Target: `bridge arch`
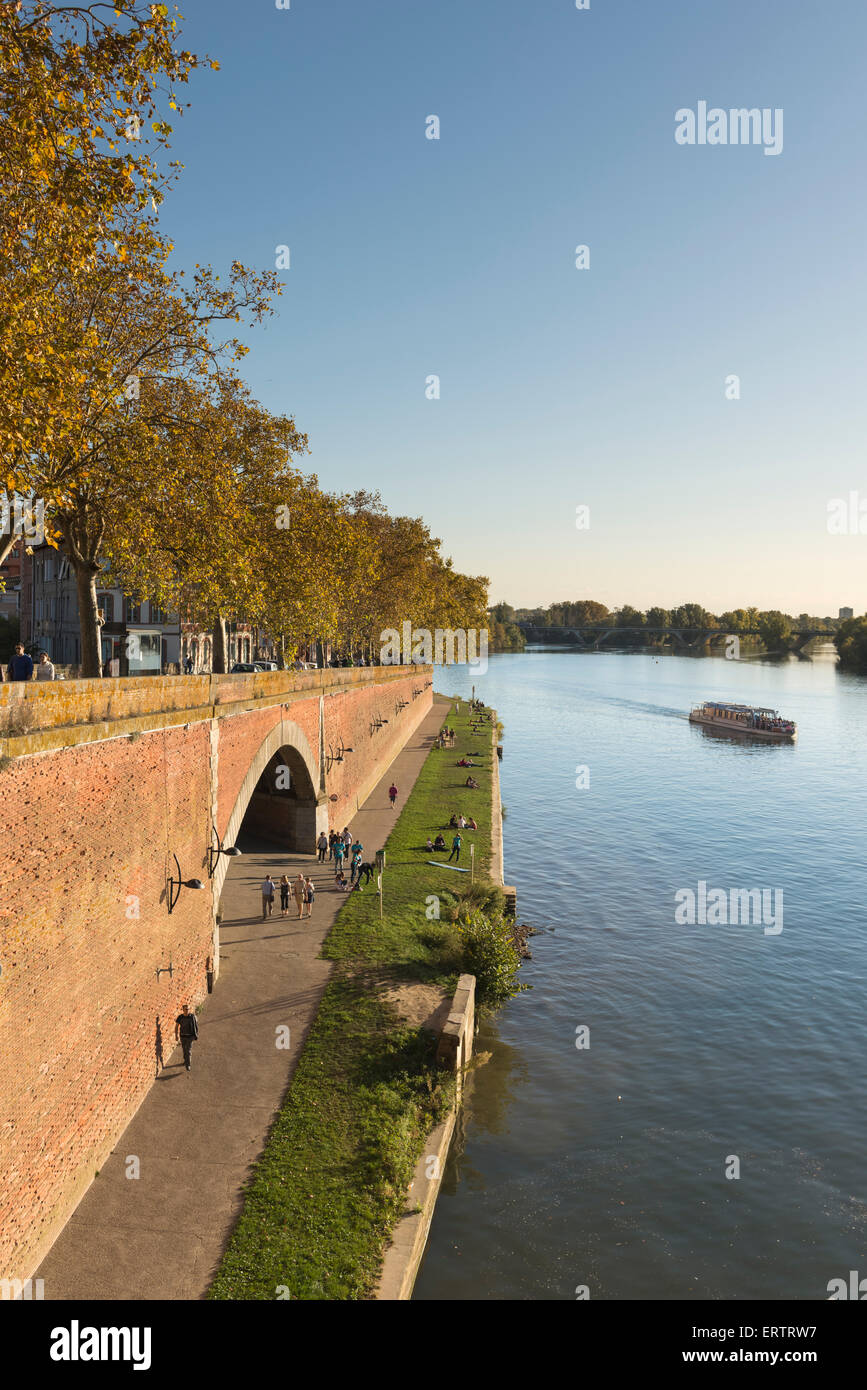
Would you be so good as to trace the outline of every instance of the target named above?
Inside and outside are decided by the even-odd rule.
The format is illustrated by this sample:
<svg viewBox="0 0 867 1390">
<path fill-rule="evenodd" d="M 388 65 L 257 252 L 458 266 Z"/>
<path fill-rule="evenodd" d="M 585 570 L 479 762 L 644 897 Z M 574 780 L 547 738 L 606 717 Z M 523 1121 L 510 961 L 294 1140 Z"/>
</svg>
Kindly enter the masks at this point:
<svg viewBox="0 0 867 1390">
<path fill-rule="evenodd" d="M 273 841 L 289 852 L 313 853 L 319 830 L 328 827 L 327 799 L 323 790 L 319 790 L 319 773 L 307 737 L 299 725 L 284 718 L 269 731 L 254 756 L 238 792 L 222 838 L 226 846 L 234 845 L 244 829 L 260 838 Z M 214 898 L 218 901 L 231 859 L 221 855 L 214 875 Z"/>
</svg>

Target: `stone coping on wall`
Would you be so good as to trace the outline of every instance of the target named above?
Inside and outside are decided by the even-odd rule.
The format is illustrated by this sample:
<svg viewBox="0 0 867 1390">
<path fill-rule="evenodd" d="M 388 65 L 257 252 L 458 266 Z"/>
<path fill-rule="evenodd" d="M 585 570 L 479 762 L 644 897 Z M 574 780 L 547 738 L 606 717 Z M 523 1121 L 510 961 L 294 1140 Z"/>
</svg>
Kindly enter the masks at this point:
<svg viewBox="0 0 867 1390">
<path fill-rule="evenodd" d="M 417 677 L 420 694 L 433 683 L 431 666 L 375 666 L 217 675 L 109 678 L 55 682 L 8 682 L 0 685 L 0 755 L 15 756 L 48 751 L 76 744 L 213 719 L 257 708 L 340 693 L 349 689 L 382 684 Z"/>
<path fill-rule="evenodd" d="M 404 1213 L 395 1226 L 385 1256 L 375 1296 L 376 1301 L 410 1301 L 425 1248 L 436 1202 L 444 1173 L 461 1099 L 463 1072 L 472 1057 L 474 1025 L 475 979 L 474 975 L 462 974 L 459 979 L 448 1017 L 440 1036 L 436 1059 L 440 1064 L 456 1071 L 456 1089 L 454 1105 L 446 1117 L 427 1137 L 407 1194 Z"/>
</svg>

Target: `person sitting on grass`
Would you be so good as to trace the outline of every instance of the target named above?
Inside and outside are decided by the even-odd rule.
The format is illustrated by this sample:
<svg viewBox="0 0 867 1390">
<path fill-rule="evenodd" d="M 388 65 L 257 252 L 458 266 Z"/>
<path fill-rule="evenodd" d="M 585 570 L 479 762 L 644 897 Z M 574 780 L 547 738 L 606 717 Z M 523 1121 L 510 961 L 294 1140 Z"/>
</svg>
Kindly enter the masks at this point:
<svg viewBox="0 0 867 1390">
<path fill-rule="evenodd" d="M 450 819 L 449 824 L 450 828 L 458 828 L 458 821 L 457 814 L 453 813 Z"/>
<path fill-rule="evenodd" d="M 426 849 L 430 852 L 434 850 L 434 845 L 429 835 L 426 841 Z"/>
<path fill-rule="evenodd" d="M 467 821 L 467 828 L 471 830 L 476 831 L 478 828 L 477 824 L 474 818 L 470 817 Z"/>
<path fill-rule="evenodd" d="M 470 776 L 466 780 L 465 787 L 472 789 L 478 789 L 479 783 L 475 779 Z"/>
<path fill-rule="evenodd" d="M 444 838 L 441 833 L 438 833 L 433 846 L 435 851 L 444 851 L 446 848 L 446 843 Z"/>
</svg>

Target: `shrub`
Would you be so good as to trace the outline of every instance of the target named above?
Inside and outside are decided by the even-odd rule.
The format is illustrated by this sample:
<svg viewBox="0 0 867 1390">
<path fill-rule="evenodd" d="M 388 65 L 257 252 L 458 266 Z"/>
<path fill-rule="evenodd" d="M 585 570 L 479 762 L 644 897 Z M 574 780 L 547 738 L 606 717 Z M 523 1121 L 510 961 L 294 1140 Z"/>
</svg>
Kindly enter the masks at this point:
<svg viewBox="0 0 867 1390">
<path fill-rule="evenodd" d="M 505 909 L 505 895 L 499 886 L 489 881 L 481 881 L 471 884 L 461 893 L 455 905 L 448 910 L 452 922 L 467 922 L 475 911 L 490 916 L 502 916 Z"/>
<path fill-rule="evenodd" d="M 513 935 L 512 926 L 501 913 L 489 915 L 478 910 L 470 912 L 459 924 L 463 947 L 464 970 L 476 976 L 476 998 L 481 1012 L 492 1011 L 527 987 L 516 980 L 521 960 Z"/>
<path fill-rule="evenodd" d="M 32 705 L 24 702 L 16 703 L 7 707 L 5 725 L 1 732 L 7 737 L 22 736 L 31 731 L 36 721 L 36 712 Z"/>
</svg>

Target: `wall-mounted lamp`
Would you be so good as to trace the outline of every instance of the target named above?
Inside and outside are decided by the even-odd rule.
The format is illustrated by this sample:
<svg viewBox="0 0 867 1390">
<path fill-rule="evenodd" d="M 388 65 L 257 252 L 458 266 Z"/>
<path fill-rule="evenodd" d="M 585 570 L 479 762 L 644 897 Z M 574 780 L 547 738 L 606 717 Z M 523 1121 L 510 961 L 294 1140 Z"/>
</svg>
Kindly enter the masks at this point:
<svg viewBox="0 0 867 1390">
<path fill-rule="evenodd" d="M 168 880 L 168 910 L 170 915 L 180 895 L 181 887 L 199 890 L 204 889 L 205 885 L 198 879 L 182 880 L 179 862 L 176 855 L 173 855 L 177 869 L 177 879 L 171 876 Z"/>
<path fill-rule="evenodd" d="M 326 757 L 326 771 L 330 771 L 335 762 L 342 762 L 346 754 L 354 752 L 353 748 L 343 745 L 342 739 L 336 750 L 335 750 L 329 742 L 329 751 Z"/>
<path fill-rule="evenodd" d="M 238 847 L 234 846 L 224 847 L 215 826 L 212 826 L 212 835 L 217 839 L 217 846 L 209 846 L 209 878 L 213 877 L 221 854 L 231 857 L 241 856 L 242 852 Z"/>
</svg>

